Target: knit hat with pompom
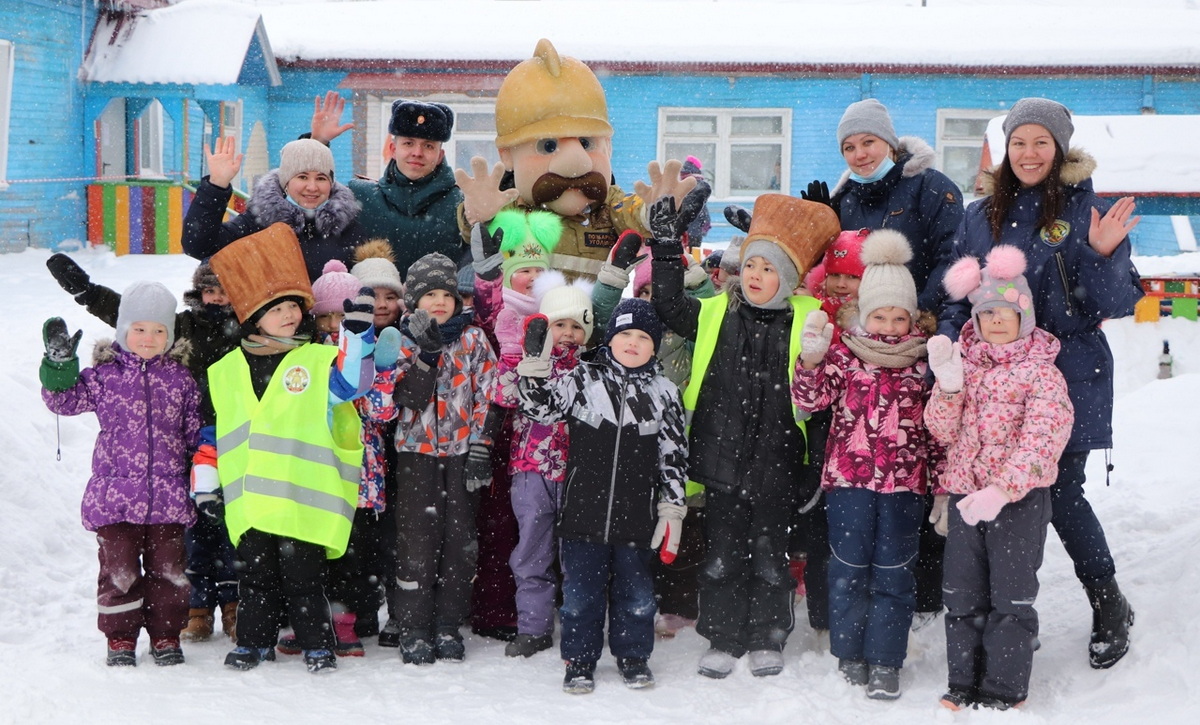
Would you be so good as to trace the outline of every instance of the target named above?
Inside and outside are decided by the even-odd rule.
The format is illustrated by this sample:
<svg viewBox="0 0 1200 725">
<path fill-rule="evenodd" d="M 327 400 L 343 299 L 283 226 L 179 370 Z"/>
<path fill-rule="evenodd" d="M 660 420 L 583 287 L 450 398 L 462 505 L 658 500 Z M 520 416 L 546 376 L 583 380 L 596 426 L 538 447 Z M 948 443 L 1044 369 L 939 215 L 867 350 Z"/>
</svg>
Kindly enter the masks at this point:
<svg viewBox="0 0 1200 725">
<path fill-rule="evenodd" d="M 494 235 L 497 229 L 503 229 L 500 251 L 505 256 L 502 264 L 503 286 L 511 288 L 511 275 L 519 269 L 534 268 L 545 270 L 549 268 L 551 254 L 561 238 L 563 227 L 562 218 L 555 213 L 544 211 L 524 212 L 517 210 L 505 210 L 498 213 L 488 225 L 488 232 Z"/>
<path fill-rule="evenodd" d="M 563 274 L 554 269 L 540 275 L 533 285 L 532 296 L 539 301 L 539 313 L 545 315 L 550 323 L 564 319 L 575 320 L 585 331 L 585 342 L 591 338 L 594 327 L 594 316 L 591 296 L 594 284 L 581 278 L 568 285 Z"/>
<path fill-rule="evenodd" d="M 911 274 L 905 265 L 912 259 L 912 250 L 904 235 L 896 230 L 882 229 L 871 232 L 862 243 L 861 258 L 865 266 L 858 294 L 859 321 L 864 327 L 870 314 L 876 310 L 889 307 L 899 307 L 907 310 L 915 322 L 918 312 L 916 287 Z"/>
<path fill-rule="evenodd" d="M 344 311 L 343 302 L 347 299 L 353 299 L 363 285 L 357 277 L 349 273 L 344 263 L 337 259 L 331 259 L 323 267 L 323 273 L 312 285 L 313 293 L 316 301 L 310 312 L 314 317 L 333 312 L 340 312 Z"/>
<path fill-rule="evenodd" d="M 361 281 L 361 286 L 390 289 L 400 297 L 404 297 L 404 288 L 399 272 L 394 263 L 394 254 L 390 243 L 385 239 L 372 239 L 356 247 L 354 253 L 355 263 L 350 272 Z"/>
<path fill-rule="evenodd" d="M 993 308 L 1008 307 L 1016 310 L 1020 316 L 1019 338 L 1031 335 L 1036 323 L 1030 288 L 1023 274 L 1028 262 L 1020 249 L 1011 245 L 997 245 L 987 254 L 985 266 L 982 270 L 976 257 L 962 257 L 947 270 L 943 283 L 951 298 L 957 300 L 968 298 L 972 305 L 971 316 L 975 319 L 980 311 Z"/>
</svg>

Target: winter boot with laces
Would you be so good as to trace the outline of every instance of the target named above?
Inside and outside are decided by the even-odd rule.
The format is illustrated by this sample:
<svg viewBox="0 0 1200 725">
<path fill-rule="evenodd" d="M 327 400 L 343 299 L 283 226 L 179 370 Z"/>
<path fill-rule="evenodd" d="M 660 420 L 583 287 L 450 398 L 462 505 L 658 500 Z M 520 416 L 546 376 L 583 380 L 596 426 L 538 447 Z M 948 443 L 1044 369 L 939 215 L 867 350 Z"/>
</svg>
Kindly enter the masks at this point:
<svg viewBox="0 0 1200 725">
<path fill-rule="evenodd" d="M 236 634 L 237 612 L 238 602 L 226 602 L 221 607 L 221 616 L 222 630 L 235 644 L 237 640 Z"/>
<path fill-rule="evenodd" d="M 224 665 L 229 668 L 243 671 L 255 669 L 262 661 L 275 661 L 275 650 L 271 648 L 253 648 L 242 646 L 237 646 L 228 653 L 224 661 Z"/>
<path fill-rule="evenodd" d="M 185 663 L 185 659 L 180 644 L 180 637 L 163 637 L 153 639 L 151 645 L 151 654 L 156 665 L 163 666 L 171 666 Z"/>
<path fill-rule="evenodd" d="M 631 689 L 642 689 L 654 686 L 655 682 L 654 676 L 645 658 L 617 658 L 617 667 L 626 686 Z"/>
<path fill-rule="evenodd" d="M 337 661 L 333 651 L 326 649 L 313 649 L 304 651 L 304 659 L 308 672 L 314 674 L 319 674 L 333 671 L 337 669 Z"/>
<path fill-rule="evenodd" d="M 553 646 L 553 638 L 551 634 L 539 636 L 521 633 L 517 635 L 515 639 L 507 644 L 505 648 L 505 656 L 510 657 L 529 657 Z"/>
<path fill-rule="evenodd" d="M 1092 668 L 1105 669 L 1115 665 L 1129 650 L 1129 629 L 1134 623 L 1134 612 L 1113 578 L 1101 584 L 1087 587 L 1089 601 L 1093 609 L 1093 621 L 1089 652 L 1089 661 Z"/>
<path fill-rule="evenodd" d="M 563 684 L 563 691 L 569 694 L 589 694 L 593 692 L 595 687 L 594 676 L 594 663 L 586 663 L 569 660 L 566 664 L 566 671 Z"/>
<path fill-rule="evenodd" d="M 191 608 L 189 612 L 189 618 L 187 626 L 180 633 L 180 639 L 189 642 L 207 641 L 213 636 L 214 612 L 213 608 Z"/>
<path fill-rule="evenodd" d="M 136 666 L 136 638 L 108 637 L 106 665 L 111 667 Z"/>
<path fill-rule="evenodd" d="M 870 665 L 866 690 L 867 698 L 878 700 L 894 700 L 900 698 L 900 668 L 878 665 Z"/>
</svg>

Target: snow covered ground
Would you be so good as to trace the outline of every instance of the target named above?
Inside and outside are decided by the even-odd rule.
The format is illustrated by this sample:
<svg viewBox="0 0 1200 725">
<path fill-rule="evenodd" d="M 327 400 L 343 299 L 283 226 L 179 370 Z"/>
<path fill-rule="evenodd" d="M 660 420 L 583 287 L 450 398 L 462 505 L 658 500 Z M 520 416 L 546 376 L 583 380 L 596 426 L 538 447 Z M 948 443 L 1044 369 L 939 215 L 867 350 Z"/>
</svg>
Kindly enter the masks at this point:
<svg viewBox="0 0 1200 725">
<path fill-rule="evenodd" d="M 0 306 L 9 325 L 0 372 L 4 401 L 0 414 L 0 723 L 276 722 L 329 724 L 338 722 L 621 723 L 952 723 L 1192 723 L 1200 709 L 1194 673 L 1200 670 L 1200 624 L 1192 598 L 1200 588 L 1200 503 L 1194 485 L 1200 461 L 1194 414 L 1200 407 L 1200 326 L 1180 319 L 1145 325 L 1122 319 L 1105 325 L 1117 357 L 1116 445 L 1110 486 L 1104 486 L 1103 455 L 1095 455 L 1089 465 L 1089 497 L 1099 513 L 1118 563 L 1121 584 L 1138 612 L 1131 653 L 1111 671 L 1092 671 L 1085 660 L 1091 611 L 1053 532 L 1041 576 L 1042 649 L 1036 655 L 1029 703 L 1019 711 L 949 713 L 936 704 L 945 684 L 944 634 L 938 624 L 914 635 L 902 681 L 904 697 L 891 704 L 870 701 L 835 675 L 835 660 L 815 647 L 801 603 L 782 676 L 756 680 L 740 665 L 726 681 L 711 681 L 695 675 L 695 662 L 707 645 L 692 630 L 658 644 L 651 662 L 659 682 L 652 691 L 630 692 L 620 684 L 612 659 L 601 661 L 595 695 L 577 698 L 560 693 L 563 666 L 552 651 L 521 662 L 504 658 L 502 644 L 468 635 L 468 659 L 463 665 L 403 666 L 396 652 L 367 644 L 367 657 L 341 661 L 339 671 L 325 678 L 308 675 L 298 658 L 286 658 L 248 673 L 229 672 L 220 665 L 229 645 L 224 641 L 185 645 L 186 665 L 161 669 L 150 664 L 143 636 L 139 667 L 114 671 L 103 665 L 104 639 L 95 627 L 96 545 L 79 523 L 79 506 L 97 425 L 93 415 L 56 420 L 40 401 L 37 374 L 42 320 L 56 314 L 85 331 L 81 354 L 86 364 L 93 341 L 112 333 L 73 302 L 46 273 L 44 249 L 0 256 Z M 138 279 L 158 279 L 180 294 L 188 287 L 194 262 L 182 256 L 116 258 L 108 251 L 86 250 L 73 254 L 97 281 L 120 290 Z M 1164 338 L 1171 340 L 1176 378 L 1156 381 L 1158 351 Z M 1178 271 L 1181 258 L 1140 261 L 1146 271 Z M 62 461 L 56 460 L 56 425 L 61 432 Z"/>
</svg>

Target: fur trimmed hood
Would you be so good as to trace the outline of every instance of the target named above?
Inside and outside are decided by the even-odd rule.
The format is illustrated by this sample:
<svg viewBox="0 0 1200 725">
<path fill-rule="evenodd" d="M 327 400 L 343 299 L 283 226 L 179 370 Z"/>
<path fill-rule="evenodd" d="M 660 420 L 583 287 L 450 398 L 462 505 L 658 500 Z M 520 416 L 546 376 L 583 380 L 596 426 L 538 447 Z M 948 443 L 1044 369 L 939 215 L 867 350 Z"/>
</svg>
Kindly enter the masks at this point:
<svg viewBox="0 0 1200 725">
<path fill-rule="evenodd" d="M 897 158 L 903 159 L 907 155 L 909 156 L 902 166 L 901 176 L 905 178 L 912 177 L 934 167 L 936 159 L 936 154 L 933 148 L 921 138 L 914 136 L 901 136 L 899 140 L 899 146 L 896 150 Z M 842 174 L 839 180 L 830 193 L 833 197 L 838 196 L 843 190 L 850 177 L 850 171 L 848 167 Z"/>
<path fill-rule="evenodd" d="M 115 361 L 121 354 L 134 355 L 130 352 L 119 350 L 115 347 L 115 340 L 104 338 L 96 341 L 93 351 L 92 365 L 96 366 L 103 363 Z M 175 343 L 167 353 L 168 358 L 187 366 L 192 347 L 190 341 L 186 339 L 177 339 Z"/>
<path fill-rule="evenodd" d="M 289 201 L 278 182 L 278 170 L 274 169 L 259 179 L 255 185 L 246 210 L 264 229 L 275 222 L 284 222 L 293 228 L 297 235 L 301 237 L 306 221 L 304 210 Z M 317 231 L 322 237 L 338 236 L 357 219 L 361 206 L 349 188 L 332 180 L 329 199 L 315 211 L 314 223 Z"/>
<path fill-rule="evenodd" d="M 1065 156 L 1064 162 L 1061 173 L 1060 180 L 1064 185 L 1077 186 L 1092 177 L 1097 165 L 1095 159 L 1090 154 L 1080 147 L 1072 147 Z M 980 183 L 984 196 L 991 196 L 994 192 L 994 175 L 999 167 L 999 163 L 983 173 Z"/>
<path fill-rule="evenodd" d="M 835 322 L 839 329 L 847 331 L 860 326 L 858 300 L 852 299 L 845 302 L 838 310 Z M 931 337 L 937 333 L 937 318 L 933 313 L 921 310 L 916 318 L 914 326 L 917 332 L 927 338 Z"/>
</svg>

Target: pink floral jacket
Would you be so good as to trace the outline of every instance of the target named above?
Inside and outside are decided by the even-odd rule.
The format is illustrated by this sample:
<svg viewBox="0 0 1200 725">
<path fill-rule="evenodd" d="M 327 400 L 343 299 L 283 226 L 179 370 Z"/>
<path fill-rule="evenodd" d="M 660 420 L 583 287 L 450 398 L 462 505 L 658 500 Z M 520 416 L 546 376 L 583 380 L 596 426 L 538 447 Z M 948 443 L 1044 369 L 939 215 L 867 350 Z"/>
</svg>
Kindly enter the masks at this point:
<svg viewBox="0 0 1200 725">
<path fill-rule="evenodd" d="M 565 420 L 549 425 L 535 421 L 517 410 L 514 415 L 509 469 L 511 473 L 524 472 L 536 472 L 550 482 L 559 483 L 564 480 L 569 439 Z M 506 355 L 499 360 L 495 400 L 496 404 L 510 408 L 519 408 L 519 393 L 516 367 L 521 358 L 516 355 Z M 552 353 L 550 381 L 556 381 L 564 377 L 579 364 L 579 348 L 567 349 L 555 346 Z"/>
<path fill-rule="evenodd" d="M 812 370 L 805 370 L 797 360 L 791 392 L 793 402 L 800 410 L 815 411 L 834 406 L 821 485 L 826 490 L 841 487 L 865 488 L 881 493 L 908 491 L 921 494 L 926 492 L 930 461 L 929 439 L 924 424 L 924 408 L 929 388 L 926 378 L 927 362 L 922 359 L 907 367 L 889 368 L 862 361 L 841 341 L 832 344 L 821 365 Z"/>
<path fill-rule="evenodd" d="M 1005 345 L 995 345 L 982 341 L 970 320 L 961 333 L 964 371 L 964 391 L 952 394 L 943 393 L 936 384 L 924 416 L 931 435 L 948 446 L 946 470 L 939 482 L 948 493 L 968 494 L 994 484 L 1003 488 L 1015 502 L 1033 488 L 1052 486 L 1058 475 L 1058 461 L 1070 438 L 1074 415 L 1065 380 L 1054 363 L 1061 346 L 1058 339 L 1037 327 L 1030 336 Z"/>
</svg>

